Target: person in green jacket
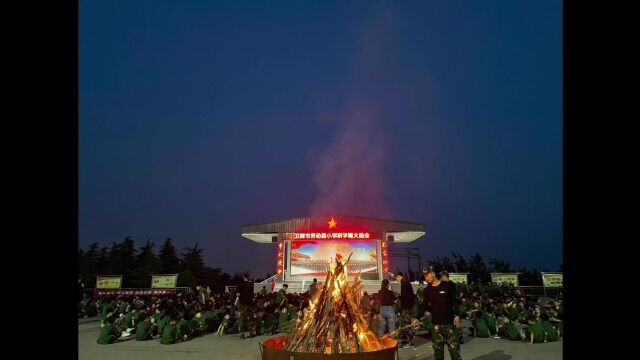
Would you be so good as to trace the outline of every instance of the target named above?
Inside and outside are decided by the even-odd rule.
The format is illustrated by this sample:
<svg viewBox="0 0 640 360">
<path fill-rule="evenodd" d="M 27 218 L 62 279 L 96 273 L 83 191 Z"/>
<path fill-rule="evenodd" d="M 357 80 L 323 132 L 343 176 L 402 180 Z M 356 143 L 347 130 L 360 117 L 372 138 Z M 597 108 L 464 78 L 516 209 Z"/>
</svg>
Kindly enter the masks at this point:
<svg viewBox="0 0 640 360">
<path fill-rule="evenodd" d="M 370 319 L 369 326 L 369 327 L 374 334 L 378 334 L 379 332 L 380 322 L 380 318 L 378 313 L 373 313 L 373 311 L 370 315 L 371 321 Z"/>
<path fill-rule="evenodd" d="M 160 343 L 164 345 L 174 344 L 177 340 L 177 336 L 176 321 L 175 315 L 171 315 L 168 320 L 168 323 L 164 326 Z"/>
<path fill-rule="evenodd" d="M 473 321 L 473 329 L 472 334 L 476 337 L 485 338 L 489 338 L 490 334 L 489 329 L 487 323 L 484 318 L 484 314 L 481 310 L 476 310 L 473 316 L 472 323 Z"/>
<path fill-rule="evenodd" d="M 265 334 L 268 334 L 273 335 L 278 332 L 277 331 L 278 319 L 275 314 L 275 312 L 268 312 L 266 317 L 265 318 L 264 322 Z"/>
<path fill-rule="evenodd" d="M 546 313 L 542 313 L 541 316 L 541 324 L 543 327 L 547 335 L 547 342 L 553 342 L 558 341 L 559 337 L 560 337 L 559 330 L 549 322 L 549 317 Z"/>
<path fill-rule="evenodd" d="M 110 310 L 112 311 L 108 313 L 103 324 L 101 324 L 99 335 L 97 341 L 98 344 L 110 344 L 115 342 L 121 335 L 119 330 L 114 324 L 113 309 Z"/>
<path fill-rule="evenodd" d="M 145 312 L 140 316 L 139 320 L 141 320 L 137 325 L 135 335 L 136 340 L 140 341 L 151 340 L 154 326 L 153 322 L 153 318 L 148 316 Z"/>
<path fill-rule="evenodd" d="M 284 307 L 280 312 L 278 320 L 278 331 L 281 332 L 285 332 L 289 330 L 289 319 L 288 308 Z"/>
<path fill-rule="evenodd" d="M 206 326 L 203 321 L 203 317 L 202 319 L 203 314 L 200 307 L 198 306 L 195 310 L 194 309 L 195 313 L 189 322 L 189 326 L 191 333 L 191 337 L 196 337 L 202 334 L 206 328 Z"/>
<path fill-rule="evenodd" d="M 256 333 L 257 336 L 265 334 L 264 310 L 262 309 L 258 309 L 257 313 L 255 314 L 254 321 Z"/>
<path fill-rule="evenodd" d="M 176 328 L 178 340 L 183 342 L 188 340 L 192 336 L 192 332 L 191 332 L 189 315 L 185 313 L 176 324 Z"/>
<path fill-rule="evenodd" d="M 537 323 L 535 317 L 531 314 L 527 320 L 528 326 L 524 331 L 525 336 L 524 337 L 525 342 L 532 344 L 537 343 L 543 343 L 547 342 L 547 336 L 544 327 L 539 323 Z"/>
<path fill-rule="evenodd" d="M 504 314 L 501 319 L 502 325 L 498 328 L 498 333 L 502 338 L 514 341 L 518 341 L 522 340 L 522 337 L 515 325 L 511 321 L 509 317 Z"/>
<path fill-rule="evenodd" d="M 509 317 L 511 321 L 515 321 L 519 318 L 520 312 L 518 308 L 518 304 L 514 302 L 513 302 L 508 305 Z"/>
<path fill-rule="evenodd" d="M 493 311 L 494 311 L 492 306 L 490 306 L 484 314 L 484 319 L 487 325 L 490 335 L 495 338 L 499 338 L 498 334 L 497 333 L 498 328 L 497 324 L 497 320 L 495 316 Z"/>
</svg>

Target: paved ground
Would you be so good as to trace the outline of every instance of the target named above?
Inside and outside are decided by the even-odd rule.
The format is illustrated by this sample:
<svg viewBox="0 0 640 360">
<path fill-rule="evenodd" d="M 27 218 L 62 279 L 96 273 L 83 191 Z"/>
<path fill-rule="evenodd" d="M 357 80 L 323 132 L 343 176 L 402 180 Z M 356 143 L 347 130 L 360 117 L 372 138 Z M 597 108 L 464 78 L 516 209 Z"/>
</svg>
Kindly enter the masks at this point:
<svg viewBox="0 0 640 360">
<path fill-rule="evenodd" d="M 251 339 L 241 340 L 238 335 L 227 335 L 219 337 L 212 334 L 208 334 L 190 341 L 173 345 L 161 345 L 159 339 L 141 342 L 134 340 L 130 340 L 108 345 L 100 345 L 96 343 L 98 332 L 98 322 L 93 322 L 79 323 L 79 360 L 88 360 L 134 359 L 139 360 L 198 360 L 202 359 L 245 360 L 257 360 L 261 359 L 258 343 L 264 341 L 269 336 L 262 336 Z M 534 345 L 498 339 L 483 339 L 466 336 L 461 351 L 464 360 L 562 360 L 562 341 L 554 343 L 538 344 Z M 416 349 L 399 349 L 399 356 L 401 360 L 433 360 L 433 354 L 430 340 L 424 338 L 416 337 Z M 450 359 L 447 352 L 444 359 Z"/>
</svg>

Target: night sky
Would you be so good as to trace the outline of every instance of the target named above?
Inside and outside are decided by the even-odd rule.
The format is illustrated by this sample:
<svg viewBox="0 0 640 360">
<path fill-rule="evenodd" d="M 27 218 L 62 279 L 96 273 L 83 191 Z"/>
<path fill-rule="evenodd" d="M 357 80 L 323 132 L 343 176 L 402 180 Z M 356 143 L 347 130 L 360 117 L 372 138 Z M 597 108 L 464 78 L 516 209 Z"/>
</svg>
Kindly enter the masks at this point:
<svg viewBox="0 0 640 360">
<path fill-rule="evenodd" d="M 172 237 L 179 251 L 198 242 L 208 265 L 231 273 L 249 269 L 258 277 L 275 270 L 275 250 L 272 245 L 255 243 L 240 236 L 240 225 L 317 214 L 348 214 L 425 222 L 428 234 L 414 243 L 425 257 L 448 255 L 453 251 L 506 259 L 514 267 L 525 266 L 558 270 L 562 257 L 562 1 L 396 1 L 119 1 L 79 1 L 79 245 L 83 248 L 94 242 L 107 247 L 131 234 L 140 246 L 146 240 L 156 241 L 156 252 L 166 237 Z M 396 260 L 403 270 L 405 260 Z"/>
</svg>

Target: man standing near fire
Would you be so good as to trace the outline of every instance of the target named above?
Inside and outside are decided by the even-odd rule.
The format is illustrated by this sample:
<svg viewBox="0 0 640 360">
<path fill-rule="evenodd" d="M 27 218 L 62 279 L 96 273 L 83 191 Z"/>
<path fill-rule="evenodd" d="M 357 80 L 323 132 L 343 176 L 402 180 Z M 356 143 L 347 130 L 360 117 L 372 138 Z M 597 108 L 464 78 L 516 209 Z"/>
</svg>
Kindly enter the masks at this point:
<svg viewBox="0 0 640 360">
<path fill-rule="evenodd" d="M 452 360 L 461 360 L 457 329 L 460 328 L 460 318 L 458 312 L 456 293 L 448 284 L 440 281 L 436 276 L 435 271 L 431 268 L 427 268 L 423 270 L 423 274 L 429 286 L 424 289 L 423 297 L 419 309 L 419 314 L 423 314 L 427 310 L 431 313 L 433 326 L 432 335 L 434 354 L 434 360 L 444 360 L 444 344 L 446 343 Z M 412 322 L 414 326 L 418 325 L 420 321 L 413 318 Z"/>
</svg>

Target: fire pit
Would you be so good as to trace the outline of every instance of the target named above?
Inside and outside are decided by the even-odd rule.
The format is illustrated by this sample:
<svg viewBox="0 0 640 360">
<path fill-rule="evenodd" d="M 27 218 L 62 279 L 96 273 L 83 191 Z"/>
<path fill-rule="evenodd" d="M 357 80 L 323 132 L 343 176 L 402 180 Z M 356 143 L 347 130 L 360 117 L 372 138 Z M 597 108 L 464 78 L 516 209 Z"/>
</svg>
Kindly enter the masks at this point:
<svg viewBox="0 0 640 360">
<path fill-rule="evenodd" d="M 297 352 L 284 350 L 285 342 L 288 336 L 285 335 L 268 339 L 261 344 L 262 360 L 324 360 L 328 359 L 335 360 L 392 360 L 397 358 L 397 341 L 393 339 L 387 338 L 380 339 L 384 349 L 375 351 L 351 353 L 343 353 L 329 354 L 319 353 Z"/>
</svg>

